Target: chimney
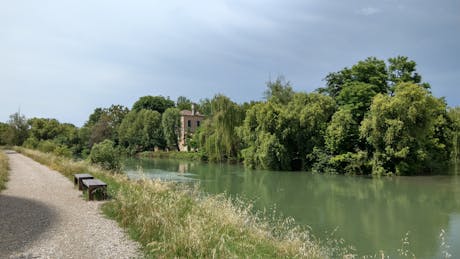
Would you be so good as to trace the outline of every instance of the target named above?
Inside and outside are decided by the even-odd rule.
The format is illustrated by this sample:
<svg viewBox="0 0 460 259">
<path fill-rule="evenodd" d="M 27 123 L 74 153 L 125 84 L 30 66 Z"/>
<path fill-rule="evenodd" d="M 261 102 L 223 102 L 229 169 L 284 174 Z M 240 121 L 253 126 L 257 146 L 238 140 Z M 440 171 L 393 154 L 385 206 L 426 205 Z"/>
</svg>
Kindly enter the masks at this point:
<svg viewBox="0 0 460 259">
<path fill-rule="evenodd" d="M 192 114 L 194 117 L 195 113 L 195 105 L 196 104 L 192 103 Z"/>
</svg>

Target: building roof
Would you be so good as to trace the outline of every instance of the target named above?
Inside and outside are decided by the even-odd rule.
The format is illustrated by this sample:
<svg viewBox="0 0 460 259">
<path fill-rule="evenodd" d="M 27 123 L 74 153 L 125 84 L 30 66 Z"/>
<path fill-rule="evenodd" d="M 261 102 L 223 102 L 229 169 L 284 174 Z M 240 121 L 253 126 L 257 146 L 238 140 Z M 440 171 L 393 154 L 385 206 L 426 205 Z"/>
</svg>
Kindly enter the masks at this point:
<svg viewBox="0 0 460 259">
<path fill-rule="evenodd" d="M 194 115 L 192 112 L 193 111 L 187 110 L 183 110 L 179 112 L 181 114 L 179 115 L 186 116 L 194 116 L 205 117 L 205 115 L 200 114 L 197 110 Z"/>
</svg>

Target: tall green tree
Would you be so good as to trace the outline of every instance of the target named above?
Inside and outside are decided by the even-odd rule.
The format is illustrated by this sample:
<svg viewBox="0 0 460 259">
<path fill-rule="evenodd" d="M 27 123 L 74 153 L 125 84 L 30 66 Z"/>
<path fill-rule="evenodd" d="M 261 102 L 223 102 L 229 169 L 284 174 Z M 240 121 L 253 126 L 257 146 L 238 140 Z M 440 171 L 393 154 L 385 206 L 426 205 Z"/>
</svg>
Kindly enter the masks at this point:
<svg viewBox="0 0 460 259">
<path fill-rule="evenodd" d="M 9 124 L 11 128 L 13 133 L 12 144 L 19 146 L 23 144 L 24 142 L 28 137 L 28 133 L 29 125 L 28 125 L 26 117 L 18 112 L 11 115 L 10 116 Z"/>
<path fill-rule="evenodd" d="M 180 127 L 180 118 L 179 109 L 177 108 L 169 108 L 163 113 L 162 118 L 162 123 L 163 133 L 166 141 L 166 145 L 170 148 L 172 149 L 179 150 L 178 140 Z"/>
<path fill-rule="evenodd" d="M 457 164 L 460 162 L 460 108 L 458 105 L 457 107 L 451 108 L 448 110 L 448 114 L 451 122 L 452 128 L 452 133 L 451 137 L 452 141 L 452 158 L 454 163 Z"/>
<path fill-rule="evenodd" d="M 0 145 L 13 145 L 14 136 L 14 132 L 12 128 L 9 124 L 0 122 Z"/>
<path fill-rule="evenodd" d="M 194 139 L 197 141 L 198 147 L 210 161 L 221 161 L 238 159 L 239 152 L 241 148 L 241 142 L 236 132 L 236 128 L 241 125 L 244 118 L 244 114 L 241 108 L 227 97 L 223 95 L 216 95 L 211 102 L 211 116 L 207 118 L 201 126 L 199 131 L 195 133 Z"/>
<path fill-rule="evenodd" d="M 421 82 L 422 78 L 421 75 L 416 72 L 416 62 L 412 60 L 409 60 L 409 58 L 404 56 L 399 56 L 388 59 L 389 64 L 388 68 L 389 72 L 389 79 L 390 83 L 394 86 L 402 83 L 409 82 L 417 84 Z"/>
<path fill-rule="evenodd" d="M 29 136 L 34 138 L 40 141 L 43 140 L 50 140 L 55 138 L 60 134 L 62 133 L 62 129 L 60 124 L 58 120 L 54 119 L 40 118 L 32 118 L 28 120 L 28 123 L 30 128 L 29 132 Z"/>
<path fill-rule="evenodd" d="M 161 123 L 161 115 L 159 112 L 150 110 L 143 109 L 139 111 L 135 110 L 130 111 L 123 120 L 119 128 L 119 144 L 126 148 L 132 153 L 152 150 L 156 147 L 160 148 L 164 148 L 166 144 L 164 138 Z"/>
<path fill-rule="evenodd" d="M 291 85 L 289 81 L 286 81 L 284 77 L 280 76 L 275 81 L 271 81 L 267 82 L 267 89 L 264 93 L 265 98 L 266 100 L 270 100 L 284 104 L 286 104 L 291 100 L 294 95 L 294 92 Z"/>
<path fill-rule="evenodd" d="M 162 96 L 144 96 L 139 98 L 139 100 L 135 102 L 132 108 L 132 110 L 139 111 L 143 109 L 155 111 L 159 112 L 161 114 L 167 109 L 175 106 L 175 102 L 171 100 Z"/>
<path fill-rule="evenodd" d="M 444 166 L 449 159 L 451 146 L 445 134 L 449 129 L 447 123 L 446 104 L 444 100 L 433 97 L 431 93 L 418 84 L 405 83 L 396 86 L 394 96 L 379 94 L 374 99 L 369 113 L 361 125 L 361 134 L 372 147 L 372 160 L 373 172 L 377 174 L 393 173 L 405 175 L 428 173 L 437 168 Z"/>
<path fill-rule="evenodd" d="M 288 103 L 284 105 L 274 98 L 266 102 L 256 104 L 248 110 L 243 124 L 239 129 L 239 133 L 245 145 L 242 154 L 245 164 L 250 167 L 258 167 L 270 169 L 293 170 L 306 169 L 312 166 L 313 160 L 307 157 L 313 153 L 313 149 L 324 146 L 324 135 L 328 122 L 335 110 L 335 101 L 330 97 L 315 93 L 308 94 L 302 93 L 296 93 Z"/>
<path fill-rule="evenodd" d="M 107 108 L 96 108 L 90 116 L 88 120 L 85 124 L 82 131 L 80 135 L 85 139 L 86 144 L 89 149 L 96 143 L 98 143 L 106 139 L 110 139 L 116 143 L 118 140 L 118 128 L 124 118 L 129 111 L 127 107 L 120 105 L 112 105 Z"/>
<path fill-rule="evenodd" d="M 389 89 L 387 81 L 388 79 L 388 73 L 385 61 L 372 57 L 366 59 L 357 63 L 350 68 L 345 67 L 345 68 L 337 72 L 330 73 L 325 77 L 326 87 L 318 89 L 321 93 L 325 93 L 334 98 L 339 95 L 345 85 L 358 82 L 373 85 L 377 93 L 387 93 Z"/>
<path fill-rule="evenodd" d="M 192 101 L 186 97 L 182 96 L 177 97 L 176 106 L 179 110 L 179 111 L 184 110 L 191 110 L 192 108 Z"/>
</svg>

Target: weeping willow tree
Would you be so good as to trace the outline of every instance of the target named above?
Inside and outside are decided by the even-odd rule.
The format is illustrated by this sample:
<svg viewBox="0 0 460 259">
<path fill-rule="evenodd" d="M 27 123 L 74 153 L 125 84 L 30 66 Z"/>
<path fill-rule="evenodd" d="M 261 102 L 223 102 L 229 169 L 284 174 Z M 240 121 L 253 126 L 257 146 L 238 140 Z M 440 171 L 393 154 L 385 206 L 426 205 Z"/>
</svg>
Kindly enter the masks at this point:
<svg viewBox="0 0 460 259">
<path fill-rule="evenodd" d="M 217 161 L 234 160 L 238 159 L 238 155 L 241 148 L 241 142 L 236 133 L 236 128 L 241 125 L 244 118 L 244 113 L 243 109 L 233 102 L 227 97 L 223 95 L 216 95 L 211 101 L 211 115 L 208 119 L 204 121 L 203 125 L 195 135 L 195 140 L 198 146 L 198 148 L 209 161 Z"/>
<path fill-rule="evenodd" d="M 453 148 L 452 153 L 452 158 L 455 166 L 459 165 L 460 159 L 460 106 L 457 107 L 449 109 L 449 118 L 451 119 L 452 123 L 453 130 L 452 135 Z"/>
</svg>

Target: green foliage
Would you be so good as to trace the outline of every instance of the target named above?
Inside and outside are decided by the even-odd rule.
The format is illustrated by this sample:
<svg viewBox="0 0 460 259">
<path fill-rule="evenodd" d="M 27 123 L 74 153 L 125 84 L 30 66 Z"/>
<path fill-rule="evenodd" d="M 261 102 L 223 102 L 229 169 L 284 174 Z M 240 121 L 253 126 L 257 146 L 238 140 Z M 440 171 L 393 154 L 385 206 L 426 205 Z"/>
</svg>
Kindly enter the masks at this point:
<svg viewBox="0 0 460 259">
<path fill-rule="evenodd" d="M 294 97 L 284 106 L 275 99 L 264 103 L 257 103 L 248 110 L 243 124 L 239 129 L 239 133 L 246 147 L 242 152 L 242 155 L 246 166 L 272 169 L 291 170 L 311 167 L 314 161 L 307 159 L 308 154 L 312 153 L 315 147 L 322 147 L 324 144 L 324 135 L 327 125 L 335 109 L 335 103 L 333 99 L 327 96 L 315 93 L 310 94 L 297 93 L 292 96 Z"/>
<path fill-rule="evenodd" d="M 451 137 L 452 145 L 452 156 L 451 154 L 454 164 L 458 164 L 460 160 L 460 107 L 453 107 L 455 108 L 450 108 L 448 111 L 448 115 L 451 122 L 452 128 L 452 133 Z"/>
<path fill-rule="evenodd" d="M 370 163 L 369 162 L 367 152 L 363 151 L 358 151 L 356 152 L 348 152 L 340 154 L 330 158 L 329 162 L 330 166 L 335 170 L 333 171 L 347 174 L 356 174 L 360 175 L 369 174 L 371 171 Z"/>
<path fill-rule="evenodd" d="M 351 68 L 345 68 L 340 71 L 331 73 L 326 76 L 326 87 L 320 89 L 320 92 L 324 92 L 328 94 L 333 97 L 335 97 L 339 95 L 345 85 L 352 83 L 357 82 L 373 85 L 378 93 L 386 93 L 388 90 L 388 86 L 387 82 L 388 78 L 387 68 L 385 62 L 374 57 L 370 57 L 363 61 L 360 61 Z"/>
<path fill-rule="evenodd" d="M 339 109 L 332 117 L 332 119 L 328 126 L 326 130 L 325 138 L 325 142 L 326 148 L 331 154 L 336 155 L 343 153 L 354 151 L 354 150 L 359 139 L 359 132 L 358 125 L 354 119 L 353 116 L 352 110 L 344 108 L 346 109 Z"/>
<path fill-rule="evenodd" d="M 13 129 L 9 124 L 0 122 L 0 145 L 14 145 L 13 141 L 14 139 L 14 131 Z"/>
<path fill-rule="evenodd" d="M 156 111 L 162 114 L 166 109 L 174 107 L 175 105 L 174 101 L 173 101 L 162 96 L 144 96 L 139 99 L 139 100 L 135 102 L 132 108 L 132 110 L 136 111 L 140 111 L 143 109 L 149 110 Z"/>
<path fill-rule="evenodd" d="M 194 138 L 197 144 L 199 150 L 203 152 L 204 156 L 211 161 L 217 161 L 234 160 L 238 159 L 238 155 L 240 150 L 241 141 L 236 132 L 236 127 L 240 126 L 243 120 L 244 116 L 242 109 L 235 103 L 231 101 L 228 97 L 221 95 L 216 95 L 211 102 L 212 115 L 202 123 L 199 131 L 195 132 Z"/>
<path fill-rule="evenodd" d="M 164 113 L 162 116 L 162 127 L 164 136 L 166 141 L 166 145 L 171 149 L 179 150 L 178 141 L 179 132 L 180 126 L 180 118 L 179 109 L 175 108 L 168 108 Z"/>
<path fill-rule="evenodd" d="M 364 120 L 360 130 L 362 135 L 372 147 L 373 154 L 372 161 L 374 173 L 418 174 L 423 173 L 428 173 L 437 168 L 442 167 L 449 158 L 450 152 L 450 144 L 445 137 L 438 133 L 449 130 L 446 124 L 446 105 L 444 100 L 435 98 L 424 87 L 414 84 L 407 83 L 396 86 L 394 96 L 389 96 L 380 94 L 375 97 L 368 115 Z"/>
<path fill-rule="evenodd" d="M 205 99 L 201 99 L 198 105 L 198 109 L 201 113 L 202 114 L 208 117 L 209 117 L 213 114 L 212 109 L 212 101 L 210 99 L 206 98 Z"/>
<path fill-rule="evenodd" d="M 62 131 L 59 121 L 55 119 L 36 118 L 33 118 L 28 120 L 28 123 L 30 127 L 29 134 L 29 136 L 38 140 L 48 140 L 53 139 L 63 132 Z"/>
<path fill-rule="evenodd" d="M 19 112 L 11 115 L 10 116 L 9 124 L 11 128 L 12 132 L 11 144 L 19 146 L 23 144 L 23 142 L 27 139 L 29 126 L 27 122 L 27 120 L 23 114 L 22 116 Z"/>
<path fill-rule="evenodd" d="M 378 93 L 378 89 L 375 85 L 359 82 L 354 82 L 345 84 L 336 99 L 338 105 L 350 110 L 350 111 L 357 123 L 360 123 L 364 116 L 368 111 L 374 97 Z"/>
<path fill-rule="evenodd" d="M 9 167 L 8 158 L 6 154 L 2 151 L 0 151 L 0 191 L 1 191 L 6 188 L 6 183 L 8 179 L 8 175 Z"/>
<path fill-rule="evenodd" d="M 417 84 L 421 83 L 422 77 L 416 71 L 416 62 L 408 59 L 408 57 L 400 56 L 396 56 L 398 57 L 388 59 L 389 64 L 388 68 L 389 72 L 389 79 L 390 83 L 394 86 L 405 82 L 409 82 Z M 429 85 L 425 84 L 426 88 L 429 88 Z"/>
<path fill-rule="evenodd" d="M 118 140 L 118 128 L 122 121 L 129 111 L 129 109 L 121 105 L 112 105 L 108 108 L 96 108 L 87 121 L 82 129 L 84 134 L 81 134 L 82 141 L 86 147 L 90 148 L 96 143 L 98 143 L 106 139 L 109 139 L 115 142 L 119 141 Z"/>
<path fill-rule="evenodd" d="M 268 88 L 264 93 L 266 100 L 270 100 L 274 102 L 278 102 L 282 104 L 287 104 L 292 98 L 294 94 L 294 92 L 290 84 L 290 82 L 286 81 L 283 77 L 279 76 L 275 81 L 271 81 L 267 82 L 267 88 Z"/>
<path fill-rule="evenodd" d="M 183 96 L 179 96 L 176 102 L 176 106 L 179 111 L 184 110 L 191 110 L 192 108 L 192 104 L 191 100 Z"/>
<path fill-rule="evenodd" d="M 118 150 L 114 146 L 114 142 L 110 140 L 106 139 L 100 143 L 96 144 L 92 147 L 91 152 L 89 158 L 91 163 L 100 165 L 103 168 L 107 170 L 119 171 L 121 168 L 121 157 Z"/>
<path fill-rule="evenodd" d="M 159 112 L 155 111 L 143 109 L 139 111 L 133 110 L 126 115 L 118 130 L 119 138 L 119 143 L 122 147 L 127 148 L 130 153 L 135 153 L 152 150 L 156 147 L 160 148 L 164 148 L 165 144 L 161 122 L 161 116 Z"/>
</svg>

